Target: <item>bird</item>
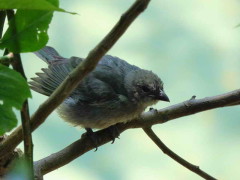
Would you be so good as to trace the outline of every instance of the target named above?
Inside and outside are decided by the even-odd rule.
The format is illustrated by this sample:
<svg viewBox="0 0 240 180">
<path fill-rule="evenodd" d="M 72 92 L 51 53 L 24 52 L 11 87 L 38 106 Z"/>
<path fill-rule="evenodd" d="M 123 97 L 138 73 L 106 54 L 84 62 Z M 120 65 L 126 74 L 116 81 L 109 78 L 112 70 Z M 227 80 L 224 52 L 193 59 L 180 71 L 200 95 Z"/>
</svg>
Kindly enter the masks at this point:
<svg viewBox="0 0 240 180">
<path fill-rule="evenodd" d="M 79 126 L 86 129 L 88 132 L 92 132 L 92 129 L 104 129 L 113 126 L 118 123 L 125 123 L 137 117 L 149 106 L 156 104 L 159 100 L 169 102 L 169 98 L 164 91 L 162 80 L 154 73 L 152 71 L 146 70 L 130 64 L 124 60 L 110 55 L 105 55 L 100 60 L 95 69 L 86 76 L 66 99 L 61 103 L 57 109 L 57 112 L 61 118 L 74 126 Z M 77 65 L 84 61 L 84 58 L 75 57 L 75 56 L 68 58 L 63 57 L 53 48 L 49 46 L 46 46 L 38 51 L 34 52 L 37 56 L 48 64 L 48 68 L 42 68 L 42 73 L 35 73 L 39 77 L 30 78 L 33 80 L 29 83 L 31 89 L 43 95 L 50 96 L 54 91 L 58 87 Z"/>
</svg>

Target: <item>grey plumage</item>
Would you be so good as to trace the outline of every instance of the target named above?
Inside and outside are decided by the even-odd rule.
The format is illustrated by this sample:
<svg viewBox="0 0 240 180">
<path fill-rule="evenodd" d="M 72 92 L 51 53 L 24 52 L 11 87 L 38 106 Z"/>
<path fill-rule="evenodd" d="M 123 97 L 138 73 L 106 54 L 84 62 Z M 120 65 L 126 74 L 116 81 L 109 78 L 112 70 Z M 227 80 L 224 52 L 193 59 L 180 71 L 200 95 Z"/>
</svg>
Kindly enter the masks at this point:
<svg viewBox="0 0 240 180">
<path fill-rule="evenodd" d="M 163 84 L 160 78 L 151 71 L 143 70 L 136 66 L 128 64 L 127 62 L 116 57 L 105 55 L 99 62 L 96 68 L 84 78 L 78 86 L 63 103 L 59 106 L 57 110 L 60 116 L 66 121 L 74 125 L 86 128 L 96 128 L 100 129 L 105 128 L 120 122 L 126 122 L 138 116 L 149 106 L 155 104 L 158 100 L 169 101 L 169 100 L 163 90 Z M 49 64 L 48 69 L 42 69 L 43 73 L 35 73 L 39 76 L 31 79 L 34 80 L 30 84 L 32 89 L 42 94 L 49 96 L 60 84 L 77 65 L 83 61 L 83 58 L 73 57 L 68 59 L 61 56 L 52 47 L 46 47 L 35 53 L 35 54 Z"/>
</svg>

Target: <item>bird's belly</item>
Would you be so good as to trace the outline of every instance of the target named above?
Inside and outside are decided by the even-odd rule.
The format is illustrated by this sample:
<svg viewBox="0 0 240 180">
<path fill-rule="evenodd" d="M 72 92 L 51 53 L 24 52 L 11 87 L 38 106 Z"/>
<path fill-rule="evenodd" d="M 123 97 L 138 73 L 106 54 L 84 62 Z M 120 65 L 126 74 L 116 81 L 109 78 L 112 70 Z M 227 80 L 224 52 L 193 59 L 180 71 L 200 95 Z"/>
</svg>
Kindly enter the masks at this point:
<svg viewBox="0 0 240 180">
<path fill-rule="evenodd" d="M 70 123 L 75 126 L 80 126 L 86 128 L 92 128 L 101 129 L 106 128 L 117 123 L 130 121 L 131 120 L 137 117 L 144 111 L 145 107 L 139 107 L 135 106 L 127 107 L 122 107 L 122 109 L 111 109 L 101 108 L 79 107 L 70 106 L 66 104 L 62 103 L 58 109 L 58 114 L 66 121 Z"/>
</svg>

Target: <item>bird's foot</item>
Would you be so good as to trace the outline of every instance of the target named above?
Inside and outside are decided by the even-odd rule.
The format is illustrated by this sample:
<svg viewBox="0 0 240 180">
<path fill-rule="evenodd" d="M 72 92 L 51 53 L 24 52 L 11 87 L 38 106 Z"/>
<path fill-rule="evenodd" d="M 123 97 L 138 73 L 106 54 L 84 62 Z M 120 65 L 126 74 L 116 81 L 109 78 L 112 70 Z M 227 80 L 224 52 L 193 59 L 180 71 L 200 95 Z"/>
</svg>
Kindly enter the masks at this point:
<svg viewBox="0 0 240 180">
<path fill-rule="evenodd" d="M 114 143 L 116 138 L 121 139 L 119 138 L 120 134 L 120 133 L 116 125 L 113 125 L 107 128 L 112 139 L 111 145 L 112 144 Z"/>
<path fill-rule="evenodd" d="M 98 140 L 98 138 L 91 128 L 84 128 L 86 129 L 86 133 L 85 133 L 81 136 L 85 136 L 90 138 L 95 147 L 95 153 L 97 151 L 99 143 Z"/>
</svg>

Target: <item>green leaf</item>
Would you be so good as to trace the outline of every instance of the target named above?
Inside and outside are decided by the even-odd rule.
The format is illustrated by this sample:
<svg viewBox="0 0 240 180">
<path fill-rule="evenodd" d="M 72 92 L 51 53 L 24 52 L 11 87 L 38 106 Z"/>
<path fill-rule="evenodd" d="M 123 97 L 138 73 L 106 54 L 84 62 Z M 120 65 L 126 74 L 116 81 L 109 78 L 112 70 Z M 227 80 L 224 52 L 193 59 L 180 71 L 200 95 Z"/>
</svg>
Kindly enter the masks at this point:
<svg viewBox="0 0 240 180">
<path fill-rule="evenodd" d="M 6 132 L 11 130 L 15 127 L 17 126 L 17 119 L 14 113 L 12 108 L 8 106 L 2 105 L 0 105 L 0 135 L 2 135 Z"/>
<path fill-rule="evenodd" d="M 77 13 L 71 12 L 69 12 L 63 9 L 58 7 L 59 5 L 58 0 L 57 1 L 55 0 L 1 0 L 0 3 L 0 9 L 13 9 L 30 10 L 40 10 L 55 11 L 64 12 L 72 14 L 76 14 Z"/>
<path fill-rule="evenodd" d="M 1 135 L 6 132 L 9 131 L 17 125 L 17 120 L 15 115 L 13 111 L 13 107 L 18 108 L 16 109 L 21 109 L 23 102 L 29 97 L 31 97 L 31 95 L 29 87 L 25 79 L 17 72 L 7 67 L 0 64 L 0 135 Z"/>
<path fill-rule="evenodd" d="M 48 41 L 48 36 L 47 31 L 53 15 L 53 11 L 49 11 L 29 10 L 18 10 L 15 16 L 11 20 L 9 23 L 9 27 L 3 37 L 0 41 L 0 47 L 1 49 L 8 48 L 9 51 L 17 53 L 24 52 L 31 52 L 36 51 L 40 49 L 46 45 Z"/>
<path fill-rule="evenodd" d="M 5 8 L 16 8 L 18 9 L 14 17 L 9 21 L 9 27 L 0 41 L 0 49 L 8 48 L 9 51 L 16 53 L 27 52 L 31 52 L 36 51 L 44 47 L 47 43 L 49 38 L 47 33 L 50 23 L 52 19 L 54 10 L 63 11 L 62 9 L 58 8 L 59 3 L 58 0 L 12 0 L 16 3 L 8 0 L 0 0 L 0 9 Z"/>
<path fill-rule="evenodd" d="M 12 106 L 18 109 L 21 109 L 23 102 L 29 97 L 31 97 L 31 93 L 28 85 L 26 80 L 17 72 L 5 66 L 1 65 L 0 66 L 0 86 L 1 84 L 0 93 L 0 101 L 3 101 L 3 104 L 8 106 Z"/>
</svg>

